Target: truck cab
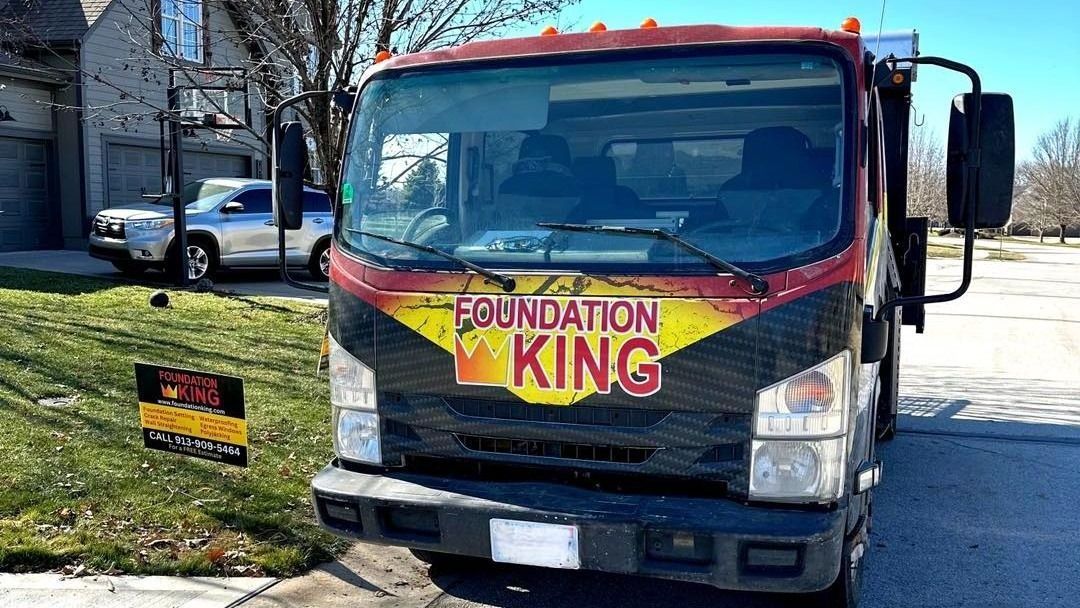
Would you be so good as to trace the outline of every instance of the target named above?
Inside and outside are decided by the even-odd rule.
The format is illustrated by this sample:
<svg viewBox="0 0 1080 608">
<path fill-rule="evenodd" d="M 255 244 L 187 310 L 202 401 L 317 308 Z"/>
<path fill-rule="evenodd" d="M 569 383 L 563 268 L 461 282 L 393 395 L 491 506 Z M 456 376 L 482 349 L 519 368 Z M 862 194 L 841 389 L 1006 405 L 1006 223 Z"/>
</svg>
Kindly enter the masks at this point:
<svg viewBox="0 0 1080 608">
<path fill-rule="evenodd" d="M 888 127 L 896 107 L 882 102 L 875 82 L 902 88 L 905 68 L 873 59 L 857 32 L 795 27 L 653 26 L 483 42 L 383 60 L 366 73 L 355 96 L 337 203 L 330 272 L 329 365 L 335 458 L 311 483 L 317 517 L 328 530 L 369 542 L 406 546 L 430 560 L 456 555 L 559 568 L 580 568 L 701 582 L 727 589 L 816 593 L 830 605 L 855 605 L 872 514 L 872 489 L 882 478 L 874 444 L 894 431 L 901 305 L 919 313 L 926 224 L 906 221 L 902 193 L 892 197 L 886 167 L 906 151 L 906 130 Z M 284 228 L 289 228 L 290 172 L 282 152 L 276 194 Z M 283 127 L 277 146 L 292 146 Z"/>
</svg>

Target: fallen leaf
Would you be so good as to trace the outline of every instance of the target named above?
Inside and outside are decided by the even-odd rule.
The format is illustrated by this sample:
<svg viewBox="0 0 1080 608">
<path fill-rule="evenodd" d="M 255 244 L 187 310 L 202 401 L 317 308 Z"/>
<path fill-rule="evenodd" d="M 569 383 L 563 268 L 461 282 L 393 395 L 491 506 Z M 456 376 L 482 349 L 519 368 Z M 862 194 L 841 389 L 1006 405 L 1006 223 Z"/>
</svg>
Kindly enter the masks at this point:
<svg viewBox="0 0 1080 608">
<path fill-rule="evenodd" d="M 225 551 L 219 547 L 212 547 L 205 553 L 209 561 L 216 564 L 223 559 L 225 555 Z"/>
</svg>

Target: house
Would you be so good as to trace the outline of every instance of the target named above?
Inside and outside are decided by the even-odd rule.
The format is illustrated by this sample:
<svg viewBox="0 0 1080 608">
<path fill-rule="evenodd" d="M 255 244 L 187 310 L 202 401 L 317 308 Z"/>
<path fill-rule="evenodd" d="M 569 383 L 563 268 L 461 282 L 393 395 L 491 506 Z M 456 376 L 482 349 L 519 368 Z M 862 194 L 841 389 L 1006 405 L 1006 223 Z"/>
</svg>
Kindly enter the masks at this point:
<svg viewBox="0 0 1080 608">
<path fill-rule="evenodd" d="M 0 0 L 0 251 L 85 247 L 91 218 L 103 208 L 140 202 L 143 195 L 161 191 L 161 135 L 157 112 L 168 107 L 167 93 L 171 74 L 181 84 L 190 85 L 194 81 L 217 85 L 222 78 L 212 76 L 207 67 L 247 68 L 255 50 L 243 41 L 226 3 L 213 0 Z M 191 131 L 185 139 L 185 181 L 212 176 L 263 177 L 267 174 L 265 149 L 256 136 L 244 131 L 219 132 Z M 177 95 L 177 107 L 186 108 L 212 99 L 231 114 L 242 117 L 255 133 L 263 133 L 265 120 L 261 96 L 242 74 L 230 76 L 230 85 L 241 84 L 247 90 L 215 91 L 200 95 L 192 88 Z"/>
</svg>

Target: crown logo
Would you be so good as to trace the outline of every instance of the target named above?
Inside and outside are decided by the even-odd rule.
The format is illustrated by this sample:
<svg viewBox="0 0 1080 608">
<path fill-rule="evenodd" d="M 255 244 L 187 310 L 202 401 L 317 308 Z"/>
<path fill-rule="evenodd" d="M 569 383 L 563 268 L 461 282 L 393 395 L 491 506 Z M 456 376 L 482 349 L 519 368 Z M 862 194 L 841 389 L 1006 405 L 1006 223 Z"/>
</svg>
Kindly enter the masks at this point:
<svg viewBox="0 0 1080 608">
<path fill-rule="evenodd" d="M 164 384 L 160 384 L 160 386 L 162 399 L 178 399 L 178 389 L 176 385 Z"/>
<path fill-rule="evenodd" d="M 508 353 L 506 347 L 508 341 L 504 335 L 502 341 L 497 349 L 492 349 L 485 336 L 479 336 L 471 351 L 464 343 L 460 335 L 455 335 L 455 361 L 456 379 L 458 384 L 498 386 L 508 386 Z"/>
</svg>

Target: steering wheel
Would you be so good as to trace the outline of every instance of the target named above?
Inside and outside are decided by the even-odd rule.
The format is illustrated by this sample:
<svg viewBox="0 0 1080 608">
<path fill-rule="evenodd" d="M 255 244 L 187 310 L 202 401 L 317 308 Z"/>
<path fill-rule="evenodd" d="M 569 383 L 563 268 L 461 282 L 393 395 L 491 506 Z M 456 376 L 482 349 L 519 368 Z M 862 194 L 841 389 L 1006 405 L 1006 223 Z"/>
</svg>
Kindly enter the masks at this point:
<svg viewBox="0 0 1080 608">
<path fill-rule="evenodd" d="M 443 216 L 447 220 L 444 224 L 449 226 L 449 216 L 448 209 L 444 207 L 432 207 L 423 210 L 415 216 L 410 221 L 402 234 L 401 239 L 407 241 L 415 241 L 417 236 L 426 220 L 433 216 Z"/>
</svg>

